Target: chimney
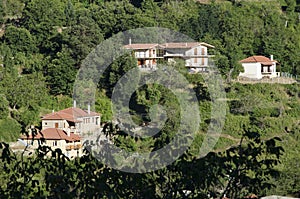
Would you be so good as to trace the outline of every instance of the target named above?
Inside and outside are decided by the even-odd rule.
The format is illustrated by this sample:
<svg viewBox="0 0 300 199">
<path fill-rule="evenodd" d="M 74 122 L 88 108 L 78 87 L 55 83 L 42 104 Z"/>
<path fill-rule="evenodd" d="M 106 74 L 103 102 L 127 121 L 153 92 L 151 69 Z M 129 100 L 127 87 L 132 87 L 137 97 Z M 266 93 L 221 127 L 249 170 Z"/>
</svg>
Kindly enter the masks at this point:
<svg viewBox="0 0 300 199">
<path fill-rule="evenodd" d="M 76 100 L 74 100 L 73 103 L 73 107 L 76 108 Z"/>
<path fill-rule="evenodd" d="M 273 55 L 270 55 L 270 60 L 273 61 Z"/>
<path fill-rule="evenodd" d="M 129 45 L 133 44 L 132 43 L 131 40 L 131 36 L 129 39 Z"/>
<path fill-rule="evenodd" d="M 33 131 L 35 130 L 34 124 L 33 126 L 32 124 L 28 130 L 28 134 L 29 136 L 33 135 Z"/>
<path fill-rule="evenodd" d="M 90 116 L 90 104 L 88 104 L 88 113 Z"/>
</svg>

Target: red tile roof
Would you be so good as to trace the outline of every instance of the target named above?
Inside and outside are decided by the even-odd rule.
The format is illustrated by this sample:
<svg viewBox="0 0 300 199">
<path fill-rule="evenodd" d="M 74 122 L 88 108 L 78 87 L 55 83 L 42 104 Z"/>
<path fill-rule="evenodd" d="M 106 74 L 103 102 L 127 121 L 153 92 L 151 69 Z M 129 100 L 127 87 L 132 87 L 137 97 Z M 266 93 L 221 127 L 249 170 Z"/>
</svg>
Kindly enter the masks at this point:
<svg viewBox="0 0 300 199">
<path fill-rule="evenodd" d="M 249 57 L 240 61 L 240 63 L 260 63 L 264 65 L 271 65 L 275 62 L 277 63 L 276 59 L 275 61 L 274 59 L 273 61 L 267 57 L 263 56 L 252 56 L 250 57 Z"/>
<path fill-rule="evenodd" d="M 88 114 L 88 111 L 83 110 L 79 108 L 76 108 L 72 107 L 60 111 L 51 113 L 43 116 L 42 119 L 43 120 L 65 120 L 73 122 L 81 122 L 76 119 L 82 117 L 96 116 L 100 116 L 101 115 L 95 112 L 91 111 L 90 110 L 90 114 Z"/>
<path fill-rule="evenodd" d="M 134 50 L 141 49 L 152 49 L 156 47 L 165 48 L 187 48 L 187 49 L 195 47 L 201 45 L 212 48 L 214 48 L 215 47 L 211 45 L 204 42 L 173 42 L 171 43 L 158 44 L 156 43 L 144 43 L 129 44 L 124 46 L 124 48 L 129 49 L 136 49 Z"/>
<path fill-rule="evenodd" d="M 129 49 L 152 49 L 156 47 L 157 45 L 158 47 L 158 44 L 144 43 L 145 44 L 140 43 L 138 44 L 129 44 L 124 46 L 124 48 Z"/>
<path fill-rule="evenodd" d="M 190 43 L 184 42 L 186 43 L 166 43 L 162 45 L 166 48 L 191 48 L 195 47 L 199 45 L 197 42 L 188 42 Z"/>
<path fill-rule="evenodd" d="M 176 43 L 166 43 L 162 45 L 166 48 L 187 48 L 187 49 L 195 47 L 202 45 L 208 47 L 214 48 L 215 47 L 211 45 L 203 42 L 180 42 Z"/>
<path fill-rule="evenodd" d="M 41 139 L 43 138 L 47 140 L 58 140 L 75 141 L 80 141 L 80 136 L 73 133 L 72 134 L 71 132 L 69 137 L 66 132 L 60 129 L 53 128 L 49 128 L 38 132 L 36 136 L 34 136 L 34 139 Z M 32 139 L 32 135 L 28 135 L 30 136 L 28 137 L 24 135 L 20 137 L 23 139 Z"/>
</svg>

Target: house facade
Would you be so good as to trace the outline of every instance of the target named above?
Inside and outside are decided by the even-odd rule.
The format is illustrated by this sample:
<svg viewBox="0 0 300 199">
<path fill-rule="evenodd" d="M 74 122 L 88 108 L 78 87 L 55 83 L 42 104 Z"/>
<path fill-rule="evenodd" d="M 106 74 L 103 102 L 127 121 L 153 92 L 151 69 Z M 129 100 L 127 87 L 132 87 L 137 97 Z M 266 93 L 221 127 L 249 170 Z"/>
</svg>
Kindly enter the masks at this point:
<svg viewBox="0 0 300 199">
<path fill-rule="evenodd" d="M 37 129 L 35 134 L 32 133 L 32 130 L 29 131 L 29 136 L 21 135 L 21 139 L 28 145 L 35 149 L 40 145 L 49 147 L 53 150 L 60 149 L 66 156 L 71 158 L 83 155 L 82 154 L 82 142 L 81 136 L 83 136 L 87 133 L 92 133 L 100 129 L 100 125 L 101 119 L 100 114 L 95 112 L 91 111 L 89 105 L 87 110 L 83 110 L 75 106 L 76 103 L 74 101 L 74 107 L 69 108 L 48 114 L 42 117 L 42 127 L 41 131 Z"/>
<path fill-rule="evenodd" d="M 34 135 L 33 135 L 30 130 L 29 135 L 30 136 L 21 136 L 21 138 L 27 145 L 32 146 L 35 150 L 39 145 L 43 146 L 47 146 L 51 148 L 53 150 L 60 149 L 64 155 L 65 155 L 70 158 L 79 157 L 83 154 L 81 139 L 79 135 L 59 129 L 55 128 L 48 128 L 43 130 L 39 131 Z M 51 156 L 51 153 L 46 154 Z"/>
<path fill-rule="evenodd" d="M 42 130 L 48 129 L 49 128 L 53 128 L 60 129 L 68 133 L 83 134 L 94 132 L 100 129 L 101 116 L 98 113 L 90 111 L 89 107 L 88 110 L 83 110 L 79 108 L 73 107 L 56 112 L 53 112 L 42 117 Z"/>
<path fill-rule="evenodd" d="M 188 68 L 198 72 L 203 71 L 208 71 L 208 59 L 213 56 L 208 54 L 208 48 L 215 48 L 211 45 L 203 42 L 189 42 L 167 43 L 161 44 L 153 43 L 155 44 L 149 43 L 141 44 L 143 43 L 135 44 L 131 44 L 131 41 L 129 44 L 124 46 L 125 49 L 132 50 L 137 61 L 137 66 L 142 69 L 155 69 L 157 64 L 161 60 L 165 60 L 169 62 L 173 62 L 177 58 L 185 60 L 185 66 Z"/>
<path fill-rule="evenodd" d="M 275 59 L 274 61 L 272 54 L 270 58 L 263 56 L 252 56 L 247 58 L 240 61 L 244 69 L 244 72 L 239 74 L 239 77 L 244 77 L 252 79 L 272 78 L 280 76 L 280 72 L 276 72 L 276 67 L 278 63 Z"/>
</svg>

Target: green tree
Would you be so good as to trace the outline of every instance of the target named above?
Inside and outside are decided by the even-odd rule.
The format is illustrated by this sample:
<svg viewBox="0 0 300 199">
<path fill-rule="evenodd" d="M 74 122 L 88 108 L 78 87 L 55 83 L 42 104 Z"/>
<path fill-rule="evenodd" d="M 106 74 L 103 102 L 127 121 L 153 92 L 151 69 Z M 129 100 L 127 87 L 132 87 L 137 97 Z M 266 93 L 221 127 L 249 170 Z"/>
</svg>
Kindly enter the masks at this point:
<svg viewBox="0 0 300 199">
<path fill-rule="evenodd" d="M 290 13 L 293 13 L 295 10 L 295 8 L 297 4 L 296 2 L 298 1 L 294 0 L 285 0 L 287 5 L 287 7 L 286 11 Z"/>
<path fill-rule="evenodd" d="M 3 5 L 3 1 L 1 1 L 0 4 L 0 24 L 3 24 L 5 20 L 4 21 L 5 13 L 4 6 Z"/>
<path fill-rule="evenodd" d="M 283 150 L 282 146 L 276 146 L 276 141 L 282 141 L 277 137 L 276 137 L 266 141 L 262 141 L 259 134 L 255 132 L 246 130 L 241 139 L 240 143 L 238 147 L 234 147 L 226 151 L 225 159 L 224 164 L 225 162 L 226 173 L 229 175 L 225 190 L 223 194 L 227 195 L 231 198 L 239 198 L 244 197 L 250 194 L 264 195 L 262 194 L 274 185 L 269 183 L 268 181 L 271 177 L 275 177 L 278 173 L 274 167 L 276 165 L 280 163 L 279 159 L 282 154 Z"/>
<path fill-rule="evenodd" d="M 19 76 L 17 77 L 10 75 L 5 76 L 5 77 L 1 83 L 1 86 L 5 87 L 4 93 L 11 109 L 18 109 L 22 107 L 33 107 L 36 105 L 38 106 L 47 95 L 47 92 L 45 84 L 43 80 L 40 76 L 35 75 L 31 75 Z"/>
<path fill-rule="evenodd" d="M 5 96 L 1 95 L 0 96 L 1 101 L 0 104 L 0 119 L 4 119 L 8 117 L 9 115 L 9 103 L 6 99 Z M 1 92 L 1 87 L 0 90 Z"/>
<path fill-rule="evenodd" d="M 111 105 L 112 107 L 111 101 L 105 94 L 101 93 L 98 92 L 96 96 L 95 107 L 96 112 L 102 113 L 101 114 L 101 122 L 108 122 L 112 120 L 113 112 L 112 114 Z"/>
<path fill-rule="evenodd" d="M 12 51 L 17 52 L 23 52 L 27 54 L 34 53 L 36 50 L 35 44 L 35 40 L 34 38 L 27 29 L 23 28 L 18 28 L 14 26 L 10 26 L 6 27 L 5 33 L 2 39 L 3 39 L 3 42 L 10 47 Z"/>
<path fill-rule="evenodd" d="M 26 5 L 23 11 L 21 25 L 31 32 L 35 36 L 37 44 L 41 52 L 45 53 L 49 53 L 48 50 L 52 45 L 51 38 L 58 33 L 58 29 L 65 25 L 64 4 L 62 1 L 58 0 L 51 1 L 43 0 L 42 1 L 36 0 L 30 0 Z"/>
<path fill-rule="evenodd" d="M 21 126 L 18 122 L 13 119 L 9 118 L 5 118 L 7 119 L 0 120 L 0 139 L 1 141 L 12 142 L 16 142 L 17 138 L 19 138 L 21 131 Z"/>
<path fill-rule="evenodd" d="M 55 57 L 48 66 L 46 76 L 47 74 L 47 82 L 50 88 L 50 93 L 55 95 L 64 94 L 71 95 L 73 87 L 73 84 L 76 77 L 76 68 L 74 59 L 73 59 L 68 51 L 64 50 L 62 52 L 58 52 Z"/>
</svg>

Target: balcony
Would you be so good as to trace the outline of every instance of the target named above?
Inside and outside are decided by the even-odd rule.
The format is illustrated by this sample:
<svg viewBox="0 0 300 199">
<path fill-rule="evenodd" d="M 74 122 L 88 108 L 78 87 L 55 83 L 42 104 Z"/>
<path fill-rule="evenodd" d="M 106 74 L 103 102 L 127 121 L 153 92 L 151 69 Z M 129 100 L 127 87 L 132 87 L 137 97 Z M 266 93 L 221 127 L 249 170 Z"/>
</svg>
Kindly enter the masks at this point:
<svg viewBox="0 0 300 199">
<path fill-rule="evenodd" d="M 82 148 L 82 144 L 71 144 L 66 146 L 66 150 L 77 150 L 81 148 Z"/>
<path fill-rule="evenodd" d="M 66 150 L 70 150 L 74 149 L 74 145 L 72 144 L 73 145 L 68 145 L 66 146 Z"/>
<path fill-rule="evenodd" d="M 78 149 L 82 148 L 82 144 L 76 144 L 75 146 L 74 144 L 74 149 Z"/>
<path fill-rule="evenodd" d="M 135 58 L 156 58 L 155 54 L 151 54 L 150 52 L 150 54 L 145 52 L 136 52 L 135 54 Z"/>
</svg>

